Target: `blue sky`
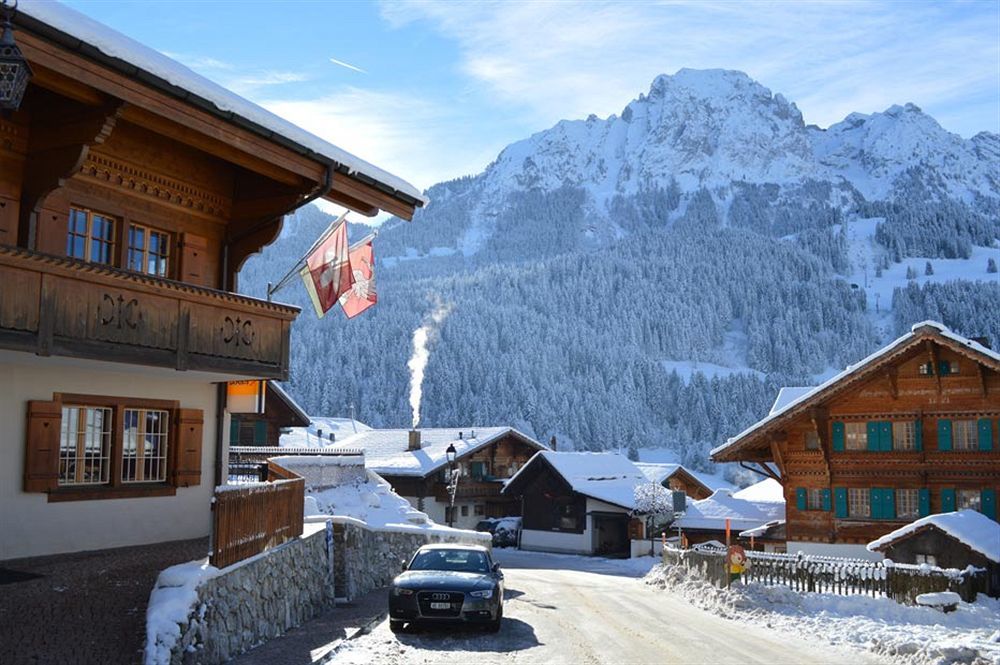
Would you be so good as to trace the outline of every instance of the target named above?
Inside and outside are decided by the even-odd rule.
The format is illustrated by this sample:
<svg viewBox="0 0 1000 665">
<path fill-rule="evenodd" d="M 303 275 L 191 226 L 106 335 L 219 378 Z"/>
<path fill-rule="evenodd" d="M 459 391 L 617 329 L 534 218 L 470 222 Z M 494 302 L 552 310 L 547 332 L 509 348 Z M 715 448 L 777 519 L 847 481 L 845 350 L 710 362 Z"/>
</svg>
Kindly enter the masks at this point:
<svg viewBox="0 0 1000 665">
<path fill-rule="evenodd" d="M 560 119 L 617 113 L 658 75 L 686 67 L 739 69 L 798 104 L 806 121 L 825 127 L 853 111 L 869 113 L 911 101 L 935 117 L 945 128 L 967 137 L 981 130 L 1000 132 L 1000 0 L 860 2 L 761 2 L 655 1 L 610 3 L 597 1 L 474 2 L 415 0 L 386 2 L 154 0 L 70 0 L 67 4 L 177 59 L 198 72 L 421 187 L 482 170 L 505 145 L 551 126 Z"/>
</svg>

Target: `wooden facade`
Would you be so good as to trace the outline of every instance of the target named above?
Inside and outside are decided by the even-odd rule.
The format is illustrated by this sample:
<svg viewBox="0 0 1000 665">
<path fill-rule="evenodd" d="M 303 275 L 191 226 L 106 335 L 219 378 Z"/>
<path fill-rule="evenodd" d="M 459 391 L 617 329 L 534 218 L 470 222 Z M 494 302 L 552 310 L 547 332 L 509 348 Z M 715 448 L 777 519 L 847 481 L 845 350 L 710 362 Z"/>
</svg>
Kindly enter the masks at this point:
<svg viewBox="0 0 1000 665">
<path fill-rule="evenodd" d="M 788 541 L 863 545 L 923 515 L 970 507 L 997 519 L 996 499 L 1000 486 L 1000 356 L 955 335 L 939 324 L 923 324 L 834 381 L 765 420 L 713 452 L 712 461 L 752 463 L 784 484 Z"/>
<path fill-rule="evenodd" d="M 296 427 L 308 427 L 310 420 L 297 404 L 282 390 L 274 385 L 271 381 L 266 381 L 263 414 L 235 414 L 231 416 L 230 427 L 230 446 L 279 446 L 282 429 Z"/>
</svg>

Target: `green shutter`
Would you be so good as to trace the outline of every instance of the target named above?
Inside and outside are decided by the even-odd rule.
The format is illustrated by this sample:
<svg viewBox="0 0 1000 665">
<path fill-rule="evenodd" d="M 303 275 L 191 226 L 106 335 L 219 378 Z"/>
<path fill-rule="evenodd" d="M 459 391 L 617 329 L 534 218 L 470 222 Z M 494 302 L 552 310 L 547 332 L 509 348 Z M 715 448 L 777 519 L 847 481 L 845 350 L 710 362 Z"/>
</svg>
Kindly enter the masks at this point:
<svg viewBox="0 0 1000 665">
<path fill-rule="evenodd" d="M 928 488 L 919 489 L 919 516 L 924 517 L 930 515 L 930 492 Z"/>
<path fill-rule="evenodd" d="M 831 510 L 831 490 L 828 488 L 824 488 L 821 493 L 822 499 L 822 509 L 827 512 Z"/>
<path fill-rule="evenodd" d="M 239 419 L 235 417 L 231 417 L 230 436 L 230 445 L 239 445 Z"/>
<path fill-rule="evenodd" d="M 843 422 L 833 422 L 832 427 L 833 451 L 841 452 L 845 450 L 845 426 Z"/>
<path fill-rule="evenodd" d="M 986 418 L 982 418 L 978 420 L 978 450 L 988 451 L 992 449 L 992 423 L 990 419 Z"/>
<path fill-rule="evenodd" d="M 879 450 L 884 451 L 892 451 L 892 423 L 888 421 L 879 423 Z"/>
<path fill-rule="evenodd" d="M 941 512 L 953 512 L 956 508 L 956 489 L 941 489 Z"/>
<path fill-rule="evenodd" d="M 471 462 L 471 474 L 474 479 L 478 480 L 482 480 L 485 470 L 485 463 L 480 461 L 478 462 Z"/>
<path fill-rule="evenodd" d="M 983 489 L 981 492 L 981 512 L 995 521 L 997 519 L 996 498 L 995 489 Z"/>
<path fill-rule="evenodd" d="M 834 489 L 835 511 L 835 517 L 842 518 L 846 518 L 848 515 L 848 510 L 847 489 L 845 488 L 839 487 Z"/>
<path fill-rule="evenodd" d="M 866 423 L 867 445 L 867 451 L 877 451 L 880 449 L 879 440 L 879 422 L 874 421 Z"/>
<path fill-rule="evenodd" d="M 952 424 L 951 420 L 945 419 L 938 419 L 937 424 L 938 441 L 937 446 L 939 451 L 952 451 Z"/>
<path fill-rule="evenodd" d="M 799 511 L 803 511 L 807 510 L 807 490 L 804 488 L 796 488 L 796 506 Z"/>
<path fill-rule="evenodd" d="M 939 361 L 938 365 L 939 375 L 942 376 L 946 376 L 950 374 L 950 361 Z"/>
<path fill-rule="evenodd" d="M 882 511 L 881 490 L 878 488 L 870 488 L 870 517 L 873 519 L 881 519 Z"/>
<path fill-rule="evenodd" d="M 915 450 L 919 451 L 923 451 L 922 432 L 922 421 L 918 419 L 914 422 L 915 434 Z"/>
<path fill-rule="evenodd" d="M 267 445 L 267 422 L 263 420 L 257 420 L 254 424 L 254 441 L 255 445 Z"/>
<path fill-rule="evenodd" d="M 882 489 L 882 508 L 881 515 L 882 519 L 896 519 L 895 496 L 895 490 L 890 488 Z"/>
</svg>

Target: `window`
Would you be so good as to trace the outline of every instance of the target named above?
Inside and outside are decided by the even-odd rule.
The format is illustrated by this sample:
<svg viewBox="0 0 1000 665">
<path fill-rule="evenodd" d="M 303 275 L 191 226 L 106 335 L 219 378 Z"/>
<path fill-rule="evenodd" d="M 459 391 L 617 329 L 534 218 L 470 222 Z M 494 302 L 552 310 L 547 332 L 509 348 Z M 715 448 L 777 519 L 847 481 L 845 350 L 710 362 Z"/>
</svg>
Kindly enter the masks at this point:
<svg viewBox="0 0 1000 665">
<path fill-rule="evenodd" d="M 848 488 L 848 513 L 849 517 L 862 517 L 866 518 L 871 516 L 870 498 L 871 494 L 870 490 L 866 488 Z"/>
<path fill-rule="evenodd" d="M 927 564 L 931 566 L 937 566 L 936 557 L 930 554 L 915 554 L 915 564 Z"/>
<path fill-rule="evenodd" d="M 474 505 L 474 514 L 477 516 L 485 516 L 485 506 L 481 504 Z"/>
<path fill-rule="evenodd" d="M 848 450 L 867 450 L 867 424 L 864 422 L 849 422 L 845 424 L 845 448 Z"/>
<path fill-rule="evenodd" d="M 973 420 L 954 420 L 952 423 L 952 445 L 954 450 L 978 450 L 978 438 L 977 421 Z"/>
<path fill-rule="evenodd" d="M 893 441 L 892 446 L 894 450 L 916 450 L 916 421 L 897 421 L 892 424 L 892 433 Z"/>
<path fill-rule="evenodd" d="M 67 256 L 97 263 L 110 264 L 114 263 L 114 247 L 115 221 L 112 217 L 81 208 L 71 208 L 68 223 L 67 248 Z"/>
<path fill-rule="evenodd" d="M 445 506 L 445 521 L 452 524 L 455 520 L 455 511 L 456 513 L 455 507 L 451 506 Z"/>
<path fill-rule="evenodd" d="M 819 437 L 818 433 L 814 430 L 807 433 L 805 437 L 805 450 L 819 450 L 820 446 Z"/>
<path fill-rule="evenodd" d="M 807 489 L 807 510 L 823 510 L 823 491 L 820 489 Z"/>
<path fill-rule="evenodd" d="M 960 367 L 958 361 L 939 361 L 939 372 L 941 376 L 956 375 L 960 373 Z"/>
<path fill-rule="evenodd" d="M 461 508 L 461 516 L 465 517 L 469 515 L 468 505 L 462 505 Z"/>
<path fill-rule="evenodd" d="M 79 485 L 98 485 L 107 483 L 110 475 L 112 410 L 108 408 L 80 406 L 63 406 L 60 439 L 59 474 L 58 484 L 62 486 Z"/>
<path fill-rule="evenodd" d="M 933 376 L 934 373 L 933 368 L 933 364 L 928 362 L 920 364 L 918 371 L 919 375 L 924 376 Z"/>
<path fill-rule="evenodd" d="M 897 489 L 895 492 L 895 498 L 896 518 L 901 519 L 911 519 L 919 517 L 919 490 L 915 489 Z"/>
<path fill-rule="evenodd" d="M 128 249 L 126 261 L 126 267 L 131 270 L 161 277 L 167 277 L 169 272 L 169 256 L 170 236 L 166 233 L 135 224 L 129 226 L 128 241 Z"/>
<path fill-rule="evenodd" d="M 168 441 L 169 413 L 163 410 L 145 409 L 124 409 L 124 429 L 122 459 L 122 482 L 162 482 L 166 480 L 166 457 Z"/>
<path fill-rule="evenodd" d="M 979 490 L 958 489 L 956 493 L 957 510 L 968 509 L 977 511 L 981 511 L 981 494 Z"/>
</svg>

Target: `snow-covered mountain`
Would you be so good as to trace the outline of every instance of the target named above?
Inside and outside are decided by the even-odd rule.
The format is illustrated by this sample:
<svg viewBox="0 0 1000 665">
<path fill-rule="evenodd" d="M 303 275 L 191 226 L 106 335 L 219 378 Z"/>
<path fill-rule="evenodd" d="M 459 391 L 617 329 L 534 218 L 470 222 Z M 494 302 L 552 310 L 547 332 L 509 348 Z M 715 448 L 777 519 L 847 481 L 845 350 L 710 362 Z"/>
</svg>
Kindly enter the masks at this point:
<svg viewBox="0 0 1000 665">
<path fill-rule="evenodd" d="M 911 103 L 870 115 L 854 114 L 825 130 L 804 124 L 797 106 L 739 72 L 685 70 L 659 78 L 617 116 L 566 121 L 507 147 L 482 173 L 431 187 L 432 204 L 410 223 L 388 220 L 376 242 L 380 304 L 354 321 L 317 321 L 307 308 L 294 326 L 291 391 L 312 414 L 341 415 L 354 402 L 362 420 L 376 426 L 401 426 L 409 422 L 407 361 L 411 334 L 435 301 L 452 305 L 427 368 L 423 411 L 427 426 L 513 425 L 546 441 L 551 434 L 582 449 L 672 447 L 680 461 L 705 469 L 705 451 L 766 413 L 779 385 L 807 385 L 860 358 L 919 319 L 935 318 L 966 335 L 990 337 L 1000 345 L 1000 310 L 986 304 L 1000 301 L 1000 135 L 983 132 L 968 140 L 950 133 Z M 329 221 L 320 211 L 309 208 L 290 220 L 280 240 L 249 262 L 241 278 L 248 293 L 260 293 Z M 287 292 L 281 296 L 305 304 L 302 294 Z"/>
</svg>

